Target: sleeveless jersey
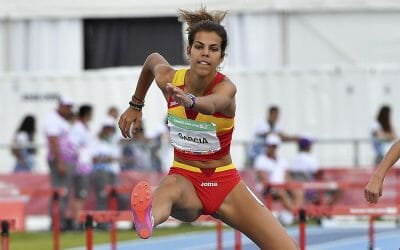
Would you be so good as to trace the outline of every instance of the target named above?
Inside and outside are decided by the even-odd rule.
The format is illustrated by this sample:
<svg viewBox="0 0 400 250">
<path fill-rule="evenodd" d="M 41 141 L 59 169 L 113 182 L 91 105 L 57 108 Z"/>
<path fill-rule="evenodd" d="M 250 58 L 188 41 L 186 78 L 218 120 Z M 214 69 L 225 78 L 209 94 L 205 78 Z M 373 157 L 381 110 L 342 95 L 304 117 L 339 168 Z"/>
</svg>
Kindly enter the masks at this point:
<svg viewBox="0 0 400 250">
<path fill-rule="evenodd" d="M 221 158 L 229 153 L 234 125 L 234 116 L 230 117 L 220 113 L 216 113 L 212 115 L 207 115 L 199 113 L 191 109 L 186 109 L 181 105 L 177 104 L 171 97 L 168 100 L 168 125 L 170 129 L 170 134 L 175 156 L 187 160 L 197 160 L 204 161 Z M 184 89 L 184 80 L 187 69 L 177 70 L 173 78 L 172 84 L 177 87 Z M 225 76 L 221 73 L 217 72 L 217 74 L 205 95 L 211 94 L 212 89 L 223 80 Z"/>
</svg>

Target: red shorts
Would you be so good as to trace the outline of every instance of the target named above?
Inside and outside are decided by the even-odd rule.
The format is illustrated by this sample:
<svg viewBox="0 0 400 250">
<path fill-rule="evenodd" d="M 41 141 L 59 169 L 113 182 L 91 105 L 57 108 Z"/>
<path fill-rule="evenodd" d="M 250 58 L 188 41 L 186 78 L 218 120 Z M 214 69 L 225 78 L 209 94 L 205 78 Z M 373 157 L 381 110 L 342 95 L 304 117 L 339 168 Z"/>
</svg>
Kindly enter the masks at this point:
<svg viewBox="0 0 400 250">
<path fill-rule="evenodd" d="M 170 169 L 168 175 L 177 174 L 186 177 L 194 186 L 197 194 L 202 203 L 203 207 L 202 211 L 204 215 L 211 215 L 216 213 L 230 191 L 240 182 L 241 178 L 238 172 L 232 163 L 226 166 L 215 168 L 203 169 L 195 167 L 174 161 L 173 165 Z"/>
</svg>

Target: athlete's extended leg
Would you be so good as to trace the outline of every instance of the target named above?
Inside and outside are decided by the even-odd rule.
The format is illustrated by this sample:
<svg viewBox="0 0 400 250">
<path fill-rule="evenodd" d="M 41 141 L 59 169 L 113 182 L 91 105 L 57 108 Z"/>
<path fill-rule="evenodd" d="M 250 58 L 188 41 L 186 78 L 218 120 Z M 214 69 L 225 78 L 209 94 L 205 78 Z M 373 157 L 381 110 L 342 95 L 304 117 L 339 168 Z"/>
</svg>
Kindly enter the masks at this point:
<svg viewBox="0 0 400 250">
<path fill-rule="evenodd" d="M 294 240 L 287 234 L 285 230 L 266 207 L 260 203 L 250 191 L 242 180 L 230 193 L 226 198 L 218 211 L 217 216 L 223 221 L 229 225 L 245 234 L 262 249 L 275 250 L 279 250 L 283 249 L 287 250 L 298 249 Z"/>
</svg>

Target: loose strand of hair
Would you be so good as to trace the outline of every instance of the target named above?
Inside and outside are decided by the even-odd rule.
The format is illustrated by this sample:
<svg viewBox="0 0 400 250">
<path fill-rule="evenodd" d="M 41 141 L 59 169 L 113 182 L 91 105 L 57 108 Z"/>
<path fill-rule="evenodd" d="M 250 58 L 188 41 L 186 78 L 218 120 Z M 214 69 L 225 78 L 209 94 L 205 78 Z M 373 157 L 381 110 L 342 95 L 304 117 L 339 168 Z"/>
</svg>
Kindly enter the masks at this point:
<svg viewBox="0 0 400 250">
<path fill-rule="evenodd" d="M 203 5 L 199 10 L 195 11 L 191 11 L 187 10 L 179 9 L 179 21 L 184 22 L 186 22 L 188 26 L 187 31 L 189 31 L 193 25 L 200 22 L 211 21 L 220 24 L 227 14 L 227 11 L 213 11 L 207 12 L 206 8 Z"/>
</svg>

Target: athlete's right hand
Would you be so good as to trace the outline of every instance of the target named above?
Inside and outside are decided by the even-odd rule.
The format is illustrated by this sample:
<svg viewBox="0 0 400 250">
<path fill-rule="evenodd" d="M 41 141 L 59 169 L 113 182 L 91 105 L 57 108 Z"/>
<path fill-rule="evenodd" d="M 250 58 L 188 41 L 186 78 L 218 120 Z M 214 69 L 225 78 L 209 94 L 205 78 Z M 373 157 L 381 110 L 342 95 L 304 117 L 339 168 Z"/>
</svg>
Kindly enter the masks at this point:
<svg viewBox="0 0 400 250">
<path fill-rule="evenodd" d="M 142 116 L 142 112 L 140 111 L 135 110 L 129 107 L 128 107 L 125 112 L 121 115 L 119 120 L 118 123 L 121 133 L 124 138 L 132 138 L 133 133 L 135 133 L 136 129 L 138 129 L 141 125 Z"/>
</svg>

